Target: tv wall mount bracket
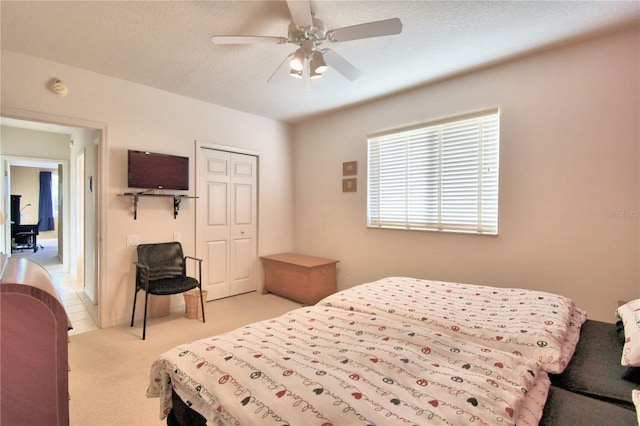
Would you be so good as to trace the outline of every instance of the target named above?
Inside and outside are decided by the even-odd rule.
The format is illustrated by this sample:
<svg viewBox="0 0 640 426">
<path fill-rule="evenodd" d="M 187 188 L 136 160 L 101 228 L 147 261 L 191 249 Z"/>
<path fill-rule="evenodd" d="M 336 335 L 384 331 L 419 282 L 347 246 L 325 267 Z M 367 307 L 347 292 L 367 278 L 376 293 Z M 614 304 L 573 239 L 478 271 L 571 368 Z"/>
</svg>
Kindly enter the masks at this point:
<svg viewBox="0 0 640 426">
<path fill-rule="evenodd" d="M 144 192 L 139 192 L 135 193 L 131 192 L 127 192 L 119 195 L 131 197 L 133 201 L 133 208 L 134 220 L 137 220 L 138 202 L 140 197 L 156 197 L 173 198 L 173 211 L 174 219 L 176 219 L 178 215 L 181 201 L 188 198 L 197 199 L 198 197 L 191 196 L 179 194 L 160 194 Z"/>
</svg>

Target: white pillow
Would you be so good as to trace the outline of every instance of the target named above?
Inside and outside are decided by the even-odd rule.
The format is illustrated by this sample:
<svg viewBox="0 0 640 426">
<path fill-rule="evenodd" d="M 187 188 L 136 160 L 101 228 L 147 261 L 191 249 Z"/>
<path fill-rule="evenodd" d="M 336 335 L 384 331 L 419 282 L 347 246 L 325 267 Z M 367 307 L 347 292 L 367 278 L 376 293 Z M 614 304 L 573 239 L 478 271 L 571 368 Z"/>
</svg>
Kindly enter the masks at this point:
<svg viewBox="0 0 640 426">
<path fill-rule="evenodd" d="M 622 366 L 640 366 L 640 299 L 636 299 L 617 308 L 616 314 L 623 322 L 625 338 L 621 361 Z"/>
</svg>

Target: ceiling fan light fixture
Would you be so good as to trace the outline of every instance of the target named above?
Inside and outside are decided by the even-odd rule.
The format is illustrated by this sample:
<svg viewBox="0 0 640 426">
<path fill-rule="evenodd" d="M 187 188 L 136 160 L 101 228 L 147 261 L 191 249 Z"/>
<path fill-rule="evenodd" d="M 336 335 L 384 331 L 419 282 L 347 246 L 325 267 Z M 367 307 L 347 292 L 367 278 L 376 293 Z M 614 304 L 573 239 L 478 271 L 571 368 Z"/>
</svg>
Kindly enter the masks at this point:
<svg viewBox="0 0 640 426">
<path fill-rule="evenodd" d="M 290 65 L 291 69 L 298 71 L 302 71 L 304 69 L 304 65 L 306 56 L 304 49 L 301 47 L 295 52 L 290 62 Z"/>
<path fill-rule="evenodd" d="M 310 67 L 313 72 L 320 74 L 324 73 L 328 68 L 328 67 L 321 52 L 318 50 L 314 50 L 311 56 L 310 63 Z"/>
<path fill-rule="evenodd" d="M 312 80 L 318 79 L 322 77 L 322 74 L 317 72 L 313 70 L 310 70 L 309 75 L 309 79 Z"/>
<path fill-rule="evenodd" d="M 286 64 L 290 66 L 290 75 L 299 78 L 317 79 L 328 69 L 327 62 L 337 72 L 348 79 L 353 81 L 360 77 L 362 72 L 335 52 L 329 49 L 320 49 L 320 45 L 327 41 L 332 43 L 378 37 L 398 34 L 402 32 L 402 23 L 399 18 L 387 19 L 342 27 L 328 30 L 325 24 L 311 10 L 310 0 L 286 0 L 291 18 L 288 28 L 288 37 L 245 35 L 212 35 L 212 41 L 217 44 L 253 44 L 257 43 L 276 44 L 288 44 L 297 45 L 296 50 L 288 54 L 272 74 L 267 81 L 271 81 L 276 74 L 280 75 L 286 72 Z"/>
</svg>

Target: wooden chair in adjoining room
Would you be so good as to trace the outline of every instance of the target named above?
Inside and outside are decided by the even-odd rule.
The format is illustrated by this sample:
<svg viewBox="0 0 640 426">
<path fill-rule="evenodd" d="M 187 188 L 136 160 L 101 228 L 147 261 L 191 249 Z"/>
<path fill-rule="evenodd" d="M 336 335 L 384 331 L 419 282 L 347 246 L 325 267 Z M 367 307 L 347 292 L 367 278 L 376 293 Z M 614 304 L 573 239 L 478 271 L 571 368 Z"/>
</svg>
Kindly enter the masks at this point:
<svg viewBox="0 0 640 426">
<path fill-rule="evenodd" d="M 146 336 L 147 311 L 149 294 L 158 295 L 168 295 L 182 293 L 195 288 L 199 288 L 203 323 L 205 322 L 204 303 L 201 281 L 202 281 L 202 259 L 189 256 L 184 256 L 181 244 L 177 242 L 169 242 L 167 243 L 141 244 L 137 246 L 138 261 L 134 262 L 136 269 L 135 289 L 131 324 L 133 328 L 135 314 L 137 294 L 141 290 L 145 291 L 145 299 L 144 318 L 142 339 L 144 340 Z M 198 265 L 198 279 L 188 276 L 186 272 L 187 259 L 192 259 Z"/>
</svg>

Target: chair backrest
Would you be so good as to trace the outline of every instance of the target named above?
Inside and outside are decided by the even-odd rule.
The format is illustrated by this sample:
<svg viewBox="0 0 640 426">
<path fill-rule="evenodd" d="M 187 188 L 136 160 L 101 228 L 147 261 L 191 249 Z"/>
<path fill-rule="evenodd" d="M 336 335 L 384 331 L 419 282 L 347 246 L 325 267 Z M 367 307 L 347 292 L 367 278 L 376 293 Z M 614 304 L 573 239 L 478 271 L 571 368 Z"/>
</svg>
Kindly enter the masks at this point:
<svg viewBox="0 0 640 426">
<path fill-rule="evenodd" d="M 170 242 L 166 243 L 144 244 L 137 245 L 138 261 L 149 267 L 149 280 L 152 281 L 160 279 L 170 278 L 183 275 L 184 269 L 184 258 L 182 248 L 180 242 Z"/>
</svg>

